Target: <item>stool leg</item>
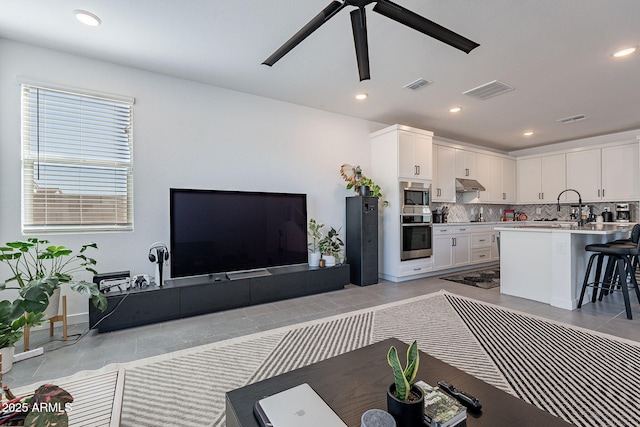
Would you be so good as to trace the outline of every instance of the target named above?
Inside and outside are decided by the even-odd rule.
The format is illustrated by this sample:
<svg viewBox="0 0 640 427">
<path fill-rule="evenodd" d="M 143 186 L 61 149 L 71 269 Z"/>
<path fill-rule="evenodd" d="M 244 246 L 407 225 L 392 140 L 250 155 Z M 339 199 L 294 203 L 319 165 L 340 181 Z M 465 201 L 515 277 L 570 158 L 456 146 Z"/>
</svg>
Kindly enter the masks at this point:
<svg viewBox="0 0 640 427">
<path fill-rule="evenodd" d="M 615 257 L 610 256 L 607 262 L 607 266 L 606 268 L 604 277 L 602 281 L 602 286 L 599 297 L 599 301 L 602 301 L 604 295 L 608 295 L 610 289 L 614 280 L 615 273 L 616 261 Z"/>
<path fill-rule="evenodd" d="M 632 319 L 632 314 L 630 304 L 630 299 L 628 293 L 628 289 L 626 279 L 627 272 L 631 266 L 627 267 L 628 261 L 627 257 L 618 257 L 618 272 L 620 279 L 620 285 L 622 288 L 623 295 L 625 303 L 626 314 L 628 319 Z"/>
<path fill-rule="evenodd" d="M 605 256 L 602 254 L 598 254 L 598 260 L 597 262 L 595 275 L 594 282 L 594 286 L 592 294 L 592 303 L 595 303 L 598 291 L 598 289 L 600 286 L 600 278 L 602 270 L 602 266 L 603 262 Z"/>
<path fill-rule="evenodd" d="M 590 256 L 587 266 L 580 295 L 579 301 L 577 307 L 577 308 L 581 308 L 586 289 L 588 285 L 588 281 L 590 274 L 591 268 L 593 264 L 594 258 L 600 255 L 596 253 Z M 594 294 L 593 302 L 595 302 L 595 298 L 596 290 L 594 287 L 594 291 L 593 296 Z M 599 259 L 599 264 L 600 262 L 600 257 Z"/>
</svg>

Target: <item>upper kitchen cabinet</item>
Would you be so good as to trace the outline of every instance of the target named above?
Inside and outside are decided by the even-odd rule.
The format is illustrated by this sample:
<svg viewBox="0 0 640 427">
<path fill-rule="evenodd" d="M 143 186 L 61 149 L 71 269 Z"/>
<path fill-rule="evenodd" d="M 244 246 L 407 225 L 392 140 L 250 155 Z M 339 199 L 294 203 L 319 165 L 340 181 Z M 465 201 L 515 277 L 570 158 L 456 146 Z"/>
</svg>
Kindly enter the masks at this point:
<svg viewBox="0 0 640 427">
<path fill-rule="evenodd" d="M 518 203 L 551 203 L 556 202 L 559 193 L 566 189 L 566 167 L 565 163 L 566 159 L 565 154 L 557 154 L 548 156 L 532 157 L 517 159 L 517 185 Z M 566 196 L 562 195 L 561 201 L 566 201 Z"/>
<path fill-rule="evenodd" d="M 410 181 L 419 180 L 423 181 L 428 180 L 432 180 L 432 133 L 415 129 L 409 130 L 398 130 L 398 178 Z"/>
<path fill-rule="evenodd" d="M 433 177 L 432 154 L 432 132 L 401 125 L 393 125 L 372 134 L 371 139 L 374 150 L 385 153 L 388 171 L 377 171 L 387 175 L 392 174 L 398 179 L 405 181 L 431 181 Z"/>
<path fill-rule="evenodd" d="M 478 192 L 478 197 L 471 202 L 488 203 L 515 203 L 516 199 L 516 191 L 515 160 L 498 156 L 478 153 L 477 156 L 477 171 L 476 178 L 478 182 L 484 186 L 486 190 Z"/>
<path fill-rule="evenodd" d="M 477 172 L 478 168 L 477 159 L 477 153 L 461 149 L 455 149 L 455 178 L 477 179 Z"/>
<path fill-rule="evenodd" d="M 581 194 L 583 202 L 616 201 L 625 201 L 638 199 L 640 192 L 638 180 L 639 154 L 639 148 L 637 143 L 633 143 L 592 149 L 567 153 L 567 187 L 575 189 Z"/>
<path fill-rule="evenodd" d="M 447 146 L 434 144 L 433 150 L 434 169 L 431 196 L 431 200 L 435 202 L 443 202 L 456 203 L 455 172 L 455 155 L 456 149 Z"/>
</svg>

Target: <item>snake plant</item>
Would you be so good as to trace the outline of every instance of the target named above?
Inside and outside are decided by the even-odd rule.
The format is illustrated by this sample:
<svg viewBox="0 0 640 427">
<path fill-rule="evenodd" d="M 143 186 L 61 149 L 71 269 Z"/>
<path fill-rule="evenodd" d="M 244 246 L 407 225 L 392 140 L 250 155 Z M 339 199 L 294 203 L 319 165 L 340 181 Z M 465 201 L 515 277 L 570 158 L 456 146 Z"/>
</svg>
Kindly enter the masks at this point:
<svg viewBox="0 0 640 427">
<path fill-rule="evenodd" d="M 419 365 L 419 354 L 417 346 L 417 341 L 413 341 L 407 351 L 407 362 L 406 367 L 403 371 L 397 350 L 393 345 L 388 351 L 387 358 L 388 364 L 392 367 L 394 376 L 396 396 L 399 400 L 406 401 L 408 400 L 409 394 L 417 373 Z"/>
</svg>

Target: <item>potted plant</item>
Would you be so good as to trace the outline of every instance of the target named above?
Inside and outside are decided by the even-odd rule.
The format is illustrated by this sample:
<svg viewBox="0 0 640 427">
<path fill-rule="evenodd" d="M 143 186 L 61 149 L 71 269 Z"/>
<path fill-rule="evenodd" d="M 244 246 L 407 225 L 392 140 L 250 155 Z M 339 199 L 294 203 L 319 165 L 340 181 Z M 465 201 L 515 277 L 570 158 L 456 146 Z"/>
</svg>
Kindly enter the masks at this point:
<svg viewBox="0 0 640 427">
<path fill-rule="evenodd" d="M 103 311 L 107 308 L 106 298 L 99 290 L 96 284 L 83 281 L 73 281 L 73 274 L 83 270 L 97 274 L 93 267 L 96 263 L 95 259 L 89 257 L 84 253 L 90 248 L 98 249 L 95 243 L 83 245 L 77 254 L 63 246 L 46 246 L 50 241 L 30 238 L 25 241 L 8 242 L 0 248 L 0 261 L 9 266 L 12 276 L 0 284 L 0 291 L 13 289 L 19 291 L 16 299 L 0 301 L 0 348 L 11 348 L 22 337 L 25 327 L 36 326 L 41 320 L 50 318 L 57 314 L 60 289 L 61 284 L 68 283 L 73 291 L 91 296 L 94 306 Z M 8 357 L 4 359 L 6 364 L 12 359 Z M 49 305 L 54 313 L 47 312 Z M 14 282 L 16 286 L 9 286 Z"/>
<path fill-rule="evenodd" d="M 344 246 L 344 242 L 340 239 L 339 235 L 339 231 L 335 230 L 332 226 L 328 233 L 320 240 L 318 245 L 326 266 L 334 266 L 336 263 L 336 259 L 339 259 L 341 251 Z"/>
<path fill-rule="evenodd" d="M 72 409 L 71 405 L 74 400 L 70 393 L 56 385 L 50 384 L 44 384 L 37 389 L 32 395 L 20 397 L 16 397 L 11 393 L 9 389 L 5 389 L 5 395 L 10 400 L 3 405 L 3 410 L 0 414 L 0 424 L 6 425 L 27 426 L 35 427 L 38 426 L 51 426 L 68 427 L 68 418 L 67 411 Z"/>
<path fill-rule="evenodd" d="M 312 241 L 308 243 L 309 251 L 310 252 L 309 259 L 309 266 L 314 267 L 318 267 L 321 255 L 319 246 L 319 242 L 323 239 L 322 231 L 321 231 L 324 226 L 324 224 L 318 222 L 313 218 L 309 220 L 308 231 L 308 235 L 311 237 Z"/>
<path fill-rule="evenodd" d="M 415 378 L 419 367 L 419 354 L 417 346 L 417 341 L 413 341 L 407 351 L 407 365 L 403 370 L 396 348 L 392 345 L 387 354 L 387 358 L 388 364 L 392 367 L 394 376 L 394 383 L 391 384 L 387 392 L 387 399 L 388 411 L 395 419 L 398 427 L 403 427 L 418 426 L 423 424 L 424 408 L 424 396 L 420 388 L 414 385 Z"/>
<path fill-rule="evenodd" d="M 353 166 L 349 164 L 342 164 L 340 172 L 342 177 L 347 182 L 346 189 L 354 189 L 358 195 L 367 196 L 371 196 L 383 199 L 382 188 L 370 178 L 364 175 L 360 166 Z M 382 200 L 383 206 L 388 206 L 389 202 L 385 200 Z"/>
</svg>

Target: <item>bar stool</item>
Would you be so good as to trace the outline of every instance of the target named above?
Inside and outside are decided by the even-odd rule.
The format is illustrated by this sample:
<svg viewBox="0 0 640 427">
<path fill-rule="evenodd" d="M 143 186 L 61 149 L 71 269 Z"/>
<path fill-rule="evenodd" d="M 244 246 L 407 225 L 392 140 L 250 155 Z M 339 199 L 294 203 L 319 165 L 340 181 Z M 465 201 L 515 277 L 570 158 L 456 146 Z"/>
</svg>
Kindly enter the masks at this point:
<svg viewBox="0 0 640 427">
<path fill-rule="evenodd" d="M 585 246 L 585 250 L 594 253 L 589 257 L 579 301 L 577 307 L 581 308 L 585 292 L 587 287 L 593 287 L 592 302 L 595 302 L 598 289 L 600 289 L 600 301 L 604 295 L 621 288 L 625 304 L 627 318 L 632 319 L 629 295 L 629 287 L 633 287 L 640 304 L 640 291 L 635 275 L 635 269 L 640 251 L 640 225 L 636 224 L 628 241 L 620 241 L 601 244 L 591 244 Z M 589 283 L 589 277 L 595 258 L 597 262 L 594 282 Z M 608 257 L 607 267 L 602 282 L 600 278 L 604 257 Z M 631 284 L 626 283 L 630 277 Z"/>
</svg>

